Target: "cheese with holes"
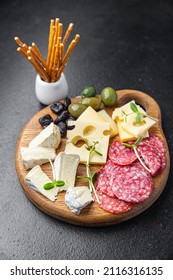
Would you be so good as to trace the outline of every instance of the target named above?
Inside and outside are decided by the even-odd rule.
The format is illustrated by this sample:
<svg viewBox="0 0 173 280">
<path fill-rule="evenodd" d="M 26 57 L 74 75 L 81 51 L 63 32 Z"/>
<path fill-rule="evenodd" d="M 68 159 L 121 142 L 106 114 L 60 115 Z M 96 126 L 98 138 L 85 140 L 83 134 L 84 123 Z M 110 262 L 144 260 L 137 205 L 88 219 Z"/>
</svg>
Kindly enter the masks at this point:
<svg viewBox="0 0 173 280">
<path fill-rule="evenodd" d="M 109 116 L 107 112 L 103 109 L 104 110 L 98 111 L 98 112 L 97 114 L 106 122 L 110 123 L 110 137 L 113 137 L 118 134 L 118 130 L 117 125 L 113 119 Z"/>
<path fill-rule="evenodd" d="M 86 122 L 86 119 L 85 122 L 77 121 L 75 123 L 75 128 L 72 130 L 67 131 L 67 138 L 65 150 L 66 153 L 72 153 L 76 154 L 80 156 L 80 162 L 85 163 L 87 160 L 89 154 L 89 150 L 86 147 L 85 143 L 87 140 L 87 143 L 91 146 L 94 142 L 98 141 L 99 142 L 96 146 L 96 150 L 103 155 L 101 156 L 93 152 L 90 159 L 90 163 L 95 163 L 102 164 L 106 162 L 107 158 L 107 154 L 109 142 L 110 134 L 109 136 L 110 124 L 106 122 Z"/>
<path fill-rule="evenodd" d="M 136 105 L 134 100 L 131 101 L 124 105 L 118 108 L 115 108 L 112 114 L 112 119 L 115 120 L 119 119 L 120 120 L 124 120 L 126 116 L 126 115 L 134 113 L 132 114 L 135 114 L 132 110 L 130 106 L 130 103 L 134 103 L 137 107 L 139 112 L 143 117 L 144 115 L 145 117 L 146 113 L 139 105 Z"/>
<path fill-rule="evenodd" d="M 56 156 L 56 153 L 54 148 L 37 147 L 33 148 L 27 147 L 22 147 L 21 150 L 21 156 L 23 164 L 26 169 L 30 169 L 36 165 L 41 165 L 45 163 L 49 162 L 49 158 L 50 160 L 54 160 Z"/>
<path fill-rule="evenodd" d="M 40 193 L 52 201 L 55 201 L 57 195 L 58 189 L 59 188 L 55 187 L 49 190 L 45 190 L 43 186 L 47 183 L 51 182 L 50 178 L 44 173 L 40 167 L 40 166 L 36 165 L 38 166 L 33 167 L 28 173 L 25 178 L 25 180 L 28 185 L 29 186 L 36 191 Z"/>
<path fill-rule="evenodd" d="M 157 122 L 152 119 L 148 117 L 142 117 L 140 123 L 136 122 L 136 114 L 132 114 L 127 117 L 126 121 L 123 121 L 121 125 L 124 130 L 131 134 L 135 137 L 137 138 L 139 137 L 143 137 L 143 135 Z"/>
<path fill-rule="evenodd" d="M 63 187 L 59 188 L 59 191 L 63 191 L 68 189 L 70 187 L 74 187 L 76 176 L 77 168 L 79 164 L 80 160 L 80 159 L 79 155 L 70 153 L 60 152 L 57 156 L 54 162 L 54 164 L 55 176 L 56 180 L 62 180 L 66 183 L 65 184 Z"/>
<path fill-rule="evenodd" d="M 92 123 L 93 121 L 98 122 L 104 122 L 104 119 L 99 115 L 98 114 L 91 106 L 88 106 L 86 110 L 78 117 L 77 121 L 84 122 L 90 122 Z"/>
<path fill-rule="evenodd" d="M 74 214 L 79 215 L 82 209 L 86 207 L 88 205 L 93 201 L 94 201 L 92 197 L 91 193 L 88 187 L 84 186 L 79 186 L 81 187 L 72 187 L 68 188 L 68 189 L 65 196 L 65 202 L 68 207 Z"/>
<path fill-rule="evenodd" d="M 47 147 L 56 149 L 59 145 L 61 141 L 61 136 L 59 128 L 53 123 L 52 123 L 44 129 L 29 143 L 29 147 L 31 148 L 36 147 Z"/>
<path fill-rule="evenodd" d="M 119 133 L 119 136 L 122 142 L 130 141 L 131 140 L 135 140 L 136 138 L 135 136 L 125 130 L 122 126 L 123 121 L 122 120 L 118 120 L 117 118 L 117 125 Z M 143 135 L 142 137 L 145 138 L 145 137 L 149 137 L 149 134 L 147 130 Z"/>
</svg>

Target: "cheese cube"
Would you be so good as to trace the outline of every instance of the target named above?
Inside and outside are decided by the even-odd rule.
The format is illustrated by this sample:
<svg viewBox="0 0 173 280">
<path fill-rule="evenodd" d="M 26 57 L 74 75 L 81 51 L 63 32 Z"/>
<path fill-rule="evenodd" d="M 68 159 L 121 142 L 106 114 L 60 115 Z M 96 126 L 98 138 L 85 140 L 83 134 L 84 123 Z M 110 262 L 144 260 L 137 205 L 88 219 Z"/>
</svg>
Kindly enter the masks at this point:
<svg viewBox="0 0 173 280">
<path fill-rule="evenodd" d="M 56 156 L 56 153 L 54 148 L 37 147 L 33 148 L 27 147 L 22 147 L 21 150 L 21 156 L 23 164 L 26 169 L 29 169 L 35 166 L 36 165 L 41 165 L 45 163 L 49 162 L 49 158 L 50 160 L 54 160 Z"/>
<path fill-rule="evenodd" d="M 90 163 L 96 163 L 101 164 L 106 162 L 107 158 L 107 154 L 110 135 L 109 137 L 110 124 L 105 122 L 82 122 L 76 121 L 75 126 L 76 127 L 72 130 L 67 131 L 67 140 L 65 150 L 66 153 L 71 153 L 78 154 L 80 157 L 80 162 L 85 163 L 86 163 L 89 154 L 89 150 L 87 149 L 86 148 L 85 142 L 87 141 L 87 143 L 91 146 L 94 142 L 98 141 L 99 142 L 96 146 L 96 150 L 100 152 L 102 156 L 97 155 L 99 154 L 93 153 L 91 156 Z M 82 142 L 82 145 L 78 146 L 79 142 Z"/>
<path fill-rule="evenodd" d="M 44 129 L 29 143 L 29 147 L 31 148 L 36 147 L 47 147 L 56 149 L 59 145 L 61 141 L 61 136 L 59 128 L 53 123 L 52 123 Z"/>
<path fill-rule="evenodd" d="M 40 193 L 52 201 L 54 201 L 56 200 L 56 196 L 59 188 L 55 187 L 49 190 L 45 190 L 43 186 L 47 183 L 51 182 L 51 181 L 48 176 L 44 173 L 40 167 L 40 166 L 36 165 L 38 166 L 33 167 L 26 176 L 25 178 L 26 182 L 31 188 Z"/>
</svg>

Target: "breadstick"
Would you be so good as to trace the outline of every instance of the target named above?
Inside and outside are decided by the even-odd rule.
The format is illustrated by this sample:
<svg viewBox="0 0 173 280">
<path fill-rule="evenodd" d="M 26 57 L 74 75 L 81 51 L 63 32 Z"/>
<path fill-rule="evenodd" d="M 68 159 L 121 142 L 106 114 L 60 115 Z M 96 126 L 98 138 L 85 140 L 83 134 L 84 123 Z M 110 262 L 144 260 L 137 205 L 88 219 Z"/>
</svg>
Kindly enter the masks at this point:
<svg viewBox="0 0 173 280">
<path fill-rule="evenodd" d="M 37 65 L 37 62 L 33 59 L 34 58 L 30 56 L 29 55 L 28 60 L 34 67 L 36 71 L 44 81 L 49 82 L 49 78 L 48 75 L 43 68 L 42 69 L 38 63 Z"/>
<path fill-rule="evenodd" d="M 37 57 L 44 67 L 46 68 L 46 62 L 40 51 L 38 47 L 35 43 L 32 43 L 32 47 L 29 47 L 30 50 L 31 48 L 31 52 L 33 52 L 36 57 L 37 55 Z"/>
<path fill-rule="evenodd" d="M 63 64 L 66 64 L 69 57 L 74 48 L 77 44 L 80 37 L 80 36 L 78 33 L 75 37 L 75 39 L 73 39 L 69 46 L 63 59 Z"/>
<path fill-rule="evenodd" d="M 19 38 L 20 37 L 14 37 L 14 39 L 19 46 L 22 47 L 23 43 Z"/>
<path fill-rule="evenodd" d="M 26 58 L 28 58 L 28 54 L 27 53 L 23 48 L 19 47 L 17 49 L 18 53 L 19 52 Z"/>
<path fill-rule="evenodd" d="M 58 30 L 58 37 L 62 37 L 63 24 L 61 23 L 59 23 Z"/>
<path fill-rule="evenodd" d="M 57 47 L 58 34 L 59 24 L 59 20 L 60 19 L 56 18 L 55 23 L 55 29 L 53 41 L 52 46 L 51 56 L 50 61 L 50 65 L 49 69 L 51 70 L 52 68 L 56 68 L 55 63 L 56 65 L 56 59 L 57 61 L 56 57 L 58 52 Z"/>
<path fill-rule="evenodd" d="M 74 25 L 73 23 L 70 23 L 67 29 L 63 39 L 62 43 L 65 45 L 69 37 Z"/>
<path fill-rule="evenodd" d="M 54 24 L 54 20 L 52 19 L 51 18 L 50 25 L 49 37 L 48 48 L 47 60 L 46 63 L 48 68 L 49 68 L 50 58 L 51 57 L 52 43 L 54 35 L 55 28 Z"/>
</svg>

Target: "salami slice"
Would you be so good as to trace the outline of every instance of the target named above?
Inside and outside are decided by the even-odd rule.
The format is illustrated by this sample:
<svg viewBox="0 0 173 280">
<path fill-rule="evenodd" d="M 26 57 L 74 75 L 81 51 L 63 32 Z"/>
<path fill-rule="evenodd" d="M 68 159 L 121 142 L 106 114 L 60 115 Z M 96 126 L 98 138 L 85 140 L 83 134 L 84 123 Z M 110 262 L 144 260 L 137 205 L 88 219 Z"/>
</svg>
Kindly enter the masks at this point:
<svg viewBox="0 0 173 280">
<path fill-rule="evenodd" d="M 137 162 L 132 164 L 128 167 L 130 168 L 128 172 L 125 171 L 125 169 L 121 168 L 121 171 L 118 171 L 113 181 L 112 188 L 112 190 L 116 197 L 127 202 L 136 203 L 143 201 L 149 197 L 153 189 L 153 184 L 152 179 L 148 171 L 147 171 L 143 168 L 139 162 Z"/>
<path fill-rule="evenodd" d="M 134 149 L 128 148 L 121 143 L 120 141 L 116 140 L 112 143 L 112 144 L 109 149 L 108 156 L 111 161 L 119 165 L 128 165 L 130 164 L 137 159 L 137 158 L 133 150 Z"/>
<path fill-rule="evenodd" d="M 110 197 L 103 193 L 99 190 L 98 192 L 97 190 L 97 194 L 100 201 L 100 205 L 99 203 L 100 208 L 101 208 L 108 212 L 118 214 L 126 212 L 132 209 L 132 204 L 118 199 L 119 198 L 114 198 Z"/>
<path fill-rule="evenodd" d="M 150 169 L 152 177 L 158 175 L 161 169 L 162 163 L 160 155 L 157 153 L 157 149 L 154 148 L 154 147 L 147 144 L 138 146 L 137 149 L 139 154 L 142 158 L 147 167 Z"/>
<path fill-rule="evenodd" d="M 103 170 L 99 172 L 97 176 L 97 179 L 95 184 L 96 190 L 100 190 L 103 193 L 109 196 L 110 197 L 115 197 L 115 196 L 112 190 L 112 182 L 111 182 L 112 180 L 110 174 L 107 174 L 106 171 Z"/>
</svg>

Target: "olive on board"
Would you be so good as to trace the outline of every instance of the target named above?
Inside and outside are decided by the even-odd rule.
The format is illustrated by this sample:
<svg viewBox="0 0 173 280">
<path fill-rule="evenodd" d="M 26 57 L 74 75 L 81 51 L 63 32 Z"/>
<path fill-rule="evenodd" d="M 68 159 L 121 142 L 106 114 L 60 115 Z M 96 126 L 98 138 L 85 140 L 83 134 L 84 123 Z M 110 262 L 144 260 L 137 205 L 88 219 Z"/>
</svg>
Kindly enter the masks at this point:
<svg viewBox="0 0 173 280">
<path fill-rule="evenodd" d="M 65 122 L 61 121 L 57 124 L 56 124 L 59 128 L 61 134 L 61 138 L 62 137 L 66 136 L 67 129 L 66 124 Z"/>
<path fill-rule="evenodd" d="M 101 97 L 103 102 L 106 106 L 111 106 L 116 105 L 117 101 L 117 93 L 114 89 L 110 87 L 105 87 L 107 88 L 102 89 L 101 93 Z"/>
<path fill-rule="evenodd" d="M 89 97 L 95 97 L 96 96 L 96 92 L 95 87 L 87 86 L 85 88 L 84 86 L 84 90 L 81 92 L 81 96 L 82 98 Z"/>
<path fill-rule="evenodd" d="M 51 114 L 45 114 L 45 115 L 39 118 L 39 122 L 42 127 L 44 128 L 48 126 L 52 121 L 53 123 L 53 118 L 49 115 Z"/>
<path fill-rule="evenodd" d="M 83 104 L 79 103 L 71 103 L 68 108 L 69 113 L 76 119 L 87 109 L 87 106 Z"/>
<path fill-rule="evenodd" d="M 64 99 L 64 104 L 65 108 L 69 108 L 68 107 L 71 103 L 71 99 L 67 97 Z"/>
<path fill-rule="evenodd" d="M 60 114 L 64 109 L 64 105 L 60 102 L 55 102 L 57 103 L 53 103 L 50 107 L 51 111 L 56 114 Z"/>
<path fill-rule="evenodd" d="M 59 115 L 54 121 L 55 124 L 57 124 L 62 121 L 64 121 L 69 117 L 69 113 L 68 110 L 63 110 L 65 111 L 62 111 Z"/>
<path fill-rule="evenodd" d="M 71 121 L 75 121 L 74 117 L 70 116 L 68 119 L 67 118 L 65 122 L 66 122 L 67 129 L 70 130 L 74 129 L 75 127 L 75 125 L 69 125 L 68 122 Z"/>
<path fill-rule="evenodd" d="M 92 97 L 88 98 L 83 98 L 81 102 L 83 104 L 87 106 L 91 106 L 94 110 L 98 110 L 100 108 L 101 102 L 101 98 L 97 97 Z"/>
</svg>

